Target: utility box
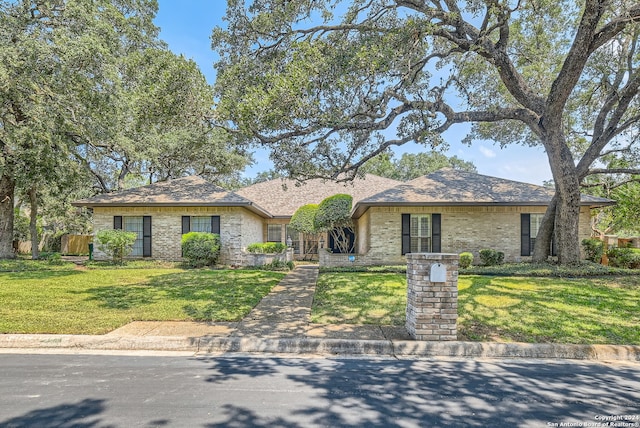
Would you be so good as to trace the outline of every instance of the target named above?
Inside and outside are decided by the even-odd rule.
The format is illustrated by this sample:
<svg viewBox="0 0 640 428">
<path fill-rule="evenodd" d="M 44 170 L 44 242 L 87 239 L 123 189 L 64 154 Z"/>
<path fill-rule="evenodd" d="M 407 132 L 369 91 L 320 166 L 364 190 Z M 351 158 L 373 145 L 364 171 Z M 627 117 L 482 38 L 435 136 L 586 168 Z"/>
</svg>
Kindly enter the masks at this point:
<svg viewBox="0 0 640 428">
<path fill-rule="evenodd" d="M 442 283 L 446 282 L 446 277 L 447 271 L 445 265 L 441 263 L 436 263 L 431 266 L 430 273 L 430 281 L 433 283 Z"/>
</svg>

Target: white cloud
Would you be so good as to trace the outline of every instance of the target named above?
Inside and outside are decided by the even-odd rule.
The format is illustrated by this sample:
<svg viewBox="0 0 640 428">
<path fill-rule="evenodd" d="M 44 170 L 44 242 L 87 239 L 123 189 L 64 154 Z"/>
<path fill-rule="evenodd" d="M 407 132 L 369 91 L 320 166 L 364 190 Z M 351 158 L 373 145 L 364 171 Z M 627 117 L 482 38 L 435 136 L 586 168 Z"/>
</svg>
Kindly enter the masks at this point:
<svg viewBox="0 0 640 428">
<path fill-rule="evenodd" d="M 495 158 L 496 156 L 496 155 L 495 151 L 492 150 L 483 146 L 481 146 L 480 145 L 479 150 L 486 158 Z"/>
</svg>

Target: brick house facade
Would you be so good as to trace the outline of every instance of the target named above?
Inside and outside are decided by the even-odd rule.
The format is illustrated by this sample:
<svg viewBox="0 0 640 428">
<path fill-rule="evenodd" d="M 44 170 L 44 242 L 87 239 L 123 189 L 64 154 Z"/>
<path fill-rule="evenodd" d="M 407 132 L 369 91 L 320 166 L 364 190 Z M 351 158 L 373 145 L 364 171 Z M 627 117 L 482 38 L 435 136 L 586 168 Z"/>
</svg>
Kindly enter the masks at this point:
<svg viewBox="0 0 640 428">
<path fill-rule="evenodd" d="M 181 260 L 181 235 L 191 229 L 219 233 L 221 238 L 221 263 L 235 265 L 243 264 L 243 251 L 250 243 L 273 241 L 292 244 L 301 258 L 307 248 L 316 248 L 320 263 L 324 265 L 357 265 L 406 264 L 405 254 L 417 252 L 440 252 L 449 253 L 472 252 L 478 261 L 478 250 L 489 248 L 504 252 L 506 261 L 529 260 L 541 218 L 553 194 L 553 189 L 450 169 L 444 169 L 408 182 L 401 182 L 371 175 L 345 183 L 311 180 L 302 186 L 288 180 L 277 179 L 249 186 L 236 192 L 227 191 L 196 177 L 187 177 L 78 201 L 73 205 L 93 208 L 94 231 L 118 227 L 139 232 L 139 241 L 135 256 L 169 260 Z M 355 236 L 355 248 L 353 254 L 336 254 L 318 248 L 318 242 L 309 242 L 310 238 L 289 229 L 288 224 L 295 211 L 302 205 L 321 202 L 325 197 L 344 192 L 353 196 L 353 217 Z M 581 240 L 590 236 L 590 213 L 592 208 L 613 204 L 611 200 L 583 195 L 579 224 Z M 326 233 L 319 242 L 329 243 Z M 98 252 L 96 258 L 105 257 Z"/>
</svg>

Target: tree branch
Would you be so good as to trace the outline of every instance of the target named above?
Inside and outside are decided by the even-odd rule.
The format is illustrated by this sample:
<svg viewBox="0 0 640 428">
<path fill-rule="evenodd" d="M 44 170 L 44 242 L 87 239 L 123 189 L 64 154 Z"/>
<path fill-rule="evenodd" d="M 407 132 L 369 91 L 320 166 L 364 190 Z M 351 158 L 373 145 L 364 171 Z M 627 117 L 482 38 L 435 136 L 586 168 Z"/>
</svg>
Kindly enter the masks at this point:
<svg viewBox="0 0 640 428">
<path fill-rule="evenodd" d="M 627 174 L 640 175 L 640 169 L 634 168 L 595 168 L 589 170 L 586 175 L 605 174 Z"/>
<path fill-rule="evenodd" d="M 547 100 L 547 108 L 545 114 L 545 122 L 551 122 L 561 120 L 566 102 L 580 77 L 591 52 L 589 48 L 595 36 L 595 32 L 599 22 L 604 12 L 606 0 L 586 0 L 583 13 L 572 45 L 564 61 L 562 68 L 557 77 L 552 84 Z"/>
<path fill-rule="evenodd" d="M 629 25 L 636 22 L 640 22 L 640 4 L 636 4 L 629 9 L 625 14 L 617 17 L 602 27 L 594 36 L 589 47 L 589 54 L 593 53 L 599 48 L 611 40 Z"/>
</svg>

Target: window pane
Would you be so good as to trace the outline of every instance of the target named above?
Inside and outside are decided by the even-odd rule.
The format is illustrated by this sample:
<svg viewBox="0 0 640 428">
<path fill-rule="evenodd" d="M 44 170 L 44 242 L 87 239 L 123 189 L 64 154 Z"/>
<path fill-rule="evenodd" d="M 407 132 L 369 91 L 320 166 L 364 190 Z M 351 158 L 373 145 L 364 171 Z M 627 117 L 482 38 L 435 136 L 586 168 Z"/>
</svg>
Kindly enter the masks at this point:
<svg viewBox="0 0 640 428">
<path fill-rule="evenodd" d="M 287 239 L 291 238 L 292 244 L 293 249 L 294 247 L 294 253 L 296 254 L 300 254 L 300 239 L 299 241 L 300 234 L 292 229 L 291 229 L 289 225 L 285 225 L 285 232 Z"/>
<path fill-rule="evenodd" d="M 136 241 L 134 242 L 133 249 L 131 255 L 134 256 L 143 256 L 143 217 L 123 217 L 123 227 L 125 231 L 130 232 L 135 232 L 137 235 Z"/>
<path fill-rule="evenodd" d="M 431 215 L 411 215 L 410 229 L 410 233 L 411 237 L 431 237 Z"/>
<path fill-rule="evenodd" d="M 427 237 L 431 235 L 430 230 L 430 225 L 429 223 L 430 217 L 426 216 L 424 216 L 420 218 L 420 226 L 421 224 L 420 230 L 420 234 L 419 236 L 423 237 Z"/>
<path fill-rule="evenodd" d="M 537 237 L 537 234 L 541 225 L 542 217 L 543 219 L 543 214 L 530 214 L 530 237 L 533 238 Z"/>
<path fill-rule="evenodd" d="M 267 225 L 267 241 L 270 242 L 282 242 L 281 235 L 282 226 L 278 224 L 276 225 Z"/>
<path fill-rule="evenodd" d="M 411 237 L 411 253 L 418 253 L 431 252 L 431 238 Z"/>
<path fill-rule="evenodd" d="M 211 216 L 192 216 L 191 219 L 191 232 L 200 232 L 211 233 Z"/>
</svg>

